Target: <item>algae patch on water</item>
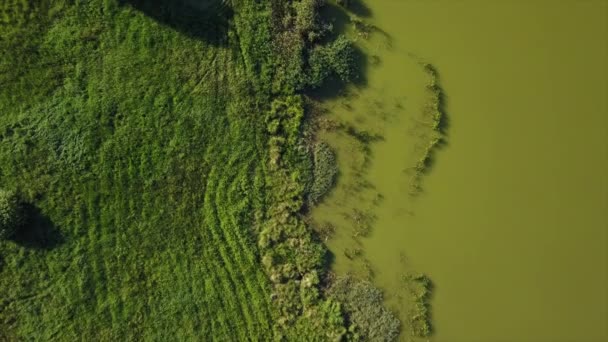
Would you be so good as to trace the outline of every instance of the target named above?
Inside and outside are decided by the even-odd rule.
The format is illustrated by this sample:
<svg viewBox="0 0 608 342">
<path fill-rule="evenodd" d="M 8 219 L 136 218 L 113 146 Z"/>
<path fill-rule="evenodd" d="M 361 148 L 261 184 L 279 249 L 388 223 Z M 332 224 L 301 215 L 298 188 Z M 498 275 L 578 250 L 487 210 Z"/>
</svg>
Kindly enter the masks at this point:
<svg viewBox="0 0 608 342">
<path fill-rule="evenodd" d="M 434 161 L 434 152 L 446 142 L 447 115 L 445 111 L 445 97 L 443 90 L 439 84 L 439 77 L 437 69 L 431 64 L 422 62 L 422 66 L 429 79 L 428 83 L 426 87 L 427 93 L 427 99 L 413 128 L 418 136 L 421 138 L 419 143 L 416 147 L 420 155 L 411 170 L 413 174 L 410 181 L 410 195 L 418 195 L 422 190 L 422 175 L 430 170 Z"/>
<path fill-rule="evenodd" d="M 444 94 L 439 84 L 439 73 L 433 65 L 395 48 L 389 35 L 360 17 L 350 16 L 351 34 L 357 38 L 357 45 L 373 62 L 368 70 L 364 87 L 350 86 L 340 96 L 320 104 L 323 108 L 316 119 L 319 130 L 317 139 L 324 141 L 335 151 L 339 171 L 335 187 L 312 211 L 313 225 L 327 243 L 333 255 L 332 268 L 339 278 L 348 277 L 351 281 L 367 282 L 379 287 L 383 294 L 381 301 L 400 321 L 400 340 L 413 340 L 430 336 L 432 332 L 430 309 L 432 286 L 431 280 L 413 266 L 403 263 L 399 254 L 383 247 L 369 244 L 379 232 L 394 231 L 398 235 L 414 214 L 412 203 L 422 188 L 422 178 L 430 171 L 434 154 L 446 141 L 445 127 Z M 385 256 L 381 261 L 372 258 L 379 254 Z"/>
</svg>

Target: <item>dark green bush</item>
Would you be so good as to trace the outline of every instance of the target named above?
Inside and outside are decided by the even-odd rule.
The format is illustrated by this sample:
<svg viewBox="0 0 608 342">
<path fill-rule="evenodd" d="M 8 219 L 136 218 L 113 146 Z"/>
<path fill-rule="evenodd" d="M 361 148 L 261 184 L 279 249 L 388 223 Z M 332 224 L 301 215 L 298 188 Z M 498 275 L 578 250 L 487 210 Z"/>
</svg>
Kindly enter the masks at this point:
<svg viewBox="0 0 608 342">
<path fill-rule="evenodd" d="M 13 237 L 22 222 L 22 211 L 17 194 L 13 191 L 9 191 L 0 189 L 0 240 L 1 240 Z"/>
<path fill-rule="evenodd" d="M 341 34 L 337 39 L 328 45 L 318 46 L 312 49 L 308 61 L 310 69 L 308 73 L 308 82 L 311 87 L 319 87 L 328 77 L 335 77 L 344 82 L 348 82 L 353 80 L 355 76 L 355 70 L 356 66 L 355 55 L 356 51 L 353 42 Z"/>
<path fill-rule="evenodd" d="M 341 35 L 332 43 L 328 47 L 330 56 L 330 60 L 333 70 L 340 79 L 345 82 L 349 82 L 354 78 L 355 72 L 355 52 L 354 43 L 343 35 Z"/>
</svg>

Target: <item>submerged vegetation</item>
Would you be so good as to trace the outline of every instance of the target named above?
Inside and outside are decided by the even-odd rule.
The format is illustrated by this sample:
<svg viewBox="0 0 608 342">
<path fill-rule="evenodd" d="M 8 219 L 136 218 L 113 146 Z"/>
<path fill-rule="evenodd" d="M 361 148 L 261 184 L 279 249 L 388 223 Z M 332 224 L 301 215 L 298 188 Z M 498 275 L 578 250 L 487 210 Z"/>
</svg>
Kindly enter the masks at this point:
<svg viewBox="0 0 608 342">
<path fill-rule="evenodd" d="M 400 324 L 399 319 L 383 306 L 383 296 L 381 291 L 376 288 L 369 282 L 355 279 L 347 276 L 335 280 L 332 285 L 327 291 L 329 296 L 337 299 L 343 304 L 347 319 L 351 326 L 352 340 L 371 341 L 391 341 L 395 340 L 399 333 Z"/>
<path fill-rule="evenodd" d="M 432 293 L 432 282 L 428 277 L 422 274 L 408 274 L 403 276 L 402 283 L 405 288 L 407 296 L 410 302 L 408 315 L 409 319 L 409 325 L 411 328 L 411 335 L 415 337 L 427 337 L 431 335 L 432 331 L 430 308 L 430 301 Z"/>
<path fill-rule="evenodd" d="M 338 172 L 337 167 L 335 154 L 329 145 L 324 142 L 318 142 L 320 143 L 315 143 L 312 149 L 313 159 L 313 182 L 310 190 L 309 191 L 309 202 L 314 205 L 319 202 L 323 197 L 333 186 Z"/>
</svg>

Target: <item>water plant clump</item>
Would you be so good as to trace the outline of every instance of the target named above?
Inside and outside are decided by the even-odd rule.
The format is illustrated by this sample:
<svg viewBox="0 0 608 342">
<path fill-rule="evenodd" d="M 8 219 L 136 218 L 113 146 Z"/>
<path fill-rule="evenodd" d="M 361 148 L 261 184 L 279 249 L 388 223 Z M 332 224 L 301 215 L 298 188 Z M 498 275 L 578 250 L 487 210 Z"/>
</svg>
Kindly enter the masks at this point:
<svg viewBox="0 0 608 342">
<path fill-rule="evenodd" d="M 334 224 L 328 221 L 324 221 L 324 222 L 314 225 L 316 231 L 319 237 L 322 241 L 326 241 L 332 237 L 334 236 L 336 228 Z"/>
<path fill-rule="evenodd" d="M 373 222 L 375 219 L 374 214 L 368 210 L 366 211 L 355 208 L 349 213 L 345 214 L 345 216 L 353 225 L 354 234 L 353 235 L 354 238 L 365 237 L 369 235 L 372 229 Z"/>
<path fill-rule="evenodd" d="M 342 303 L 343 307 L 349 327 L 350 336 L 352 340 L 371 341 L 392 341 L 396 339 L 399 333 L 400 323 L 397 317 L 390 311 L 383 306 L 383 295 L 381 291 L 373 286 L 370 282 L 356 279 L 349 276 L 337 278 L 326 291 L 329 297 L 334 298 Z"/>
<path fill-rule="evenodd" d="M 423 62 L 422 67 L 429 78 L 429 82 L 426 86 L 427 94 L 427 100 L 422 111 L 422 117 L 430 132 L 424 135 L 429 138 L 424 146 L 420 156 L 413 167 L 413 174 L 410 181 L 410 195 L 417 195 L 422 190 L 421 181 L 422 176 L 431 166 L 434 152 L 445 139 L 444 124 L 446 117 L 444 109 L 443 96 L 443 89 L 439 86 L 438 73 L 435 67 L 431 64 Z"/>
<path fill-rule="evenodd" d="M 333 187 L 338 172 L 335 153 L 327 143 L 324 142 L 314 143 L 312 150 L 313 160 L 313 182 L 308 195 L 310 204 L 317 204 L 329 191 Z"/>
<path fill-rule="evenodd" d="M 402 282 L 404 286 L 409 294 L 410 306 L 408 318 L 408 325 L 411 331 L 411 335 L 415 337 L 427 337 L 431 335 L 432 331 L 430 307 L 430 301 L 432 293 L 432 282 L 425 274 L 407 274 L 402 277 Z"/>
</svg>

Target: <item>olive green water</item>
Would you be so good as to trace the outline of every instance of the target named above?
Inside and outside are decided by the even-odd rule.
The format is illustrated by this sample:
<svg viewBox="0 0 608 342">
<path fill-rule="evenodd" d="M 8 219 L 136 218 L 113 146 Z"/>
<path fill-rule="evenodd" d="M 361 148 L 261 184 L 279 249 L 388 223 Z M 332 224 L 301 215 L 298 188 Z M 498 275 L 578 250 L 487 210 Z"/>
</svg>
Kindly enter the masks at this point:
<svg viewBox="0 0 608 342">
<path fill-rule="evenodd" d="M 336 233 L 327 242 L 335 256 L 334 269 L 338 274 L 352 273 L 371 280 L 385 291 L 387 304 L 406 322 L 400 339 L 410 340 L 407 322 L 409 303 L 401 279 L 404 274 L 423 271 L 435 283 L 432 303 L 433 341 L 608 341 L 608 130 L 608 1 L 486 1 L 374 0 L 354 9 L 364 20 L 384 30 L 357 39 L 369 59 L 366 87 L 350 89 L 346 95 L 329 101 L 327 119 L 347 123 L 378 138 L 366 145 L 341 130 L 326 130 L 319 135 L 337 150 L 340 173 L 335 190 L 312 212 L 314 221 L 334 223 Z M 444 146 L 434 151 L 432 167 L 421 178 L 422 193 L 411 194 L 412 168 L 429 141 L 428 124 L 420 113 L 427 98 L 424 87 L 428 79 L 418 62 L 430 62 L 438 69 L 449 119 Z"/>
</svg>

